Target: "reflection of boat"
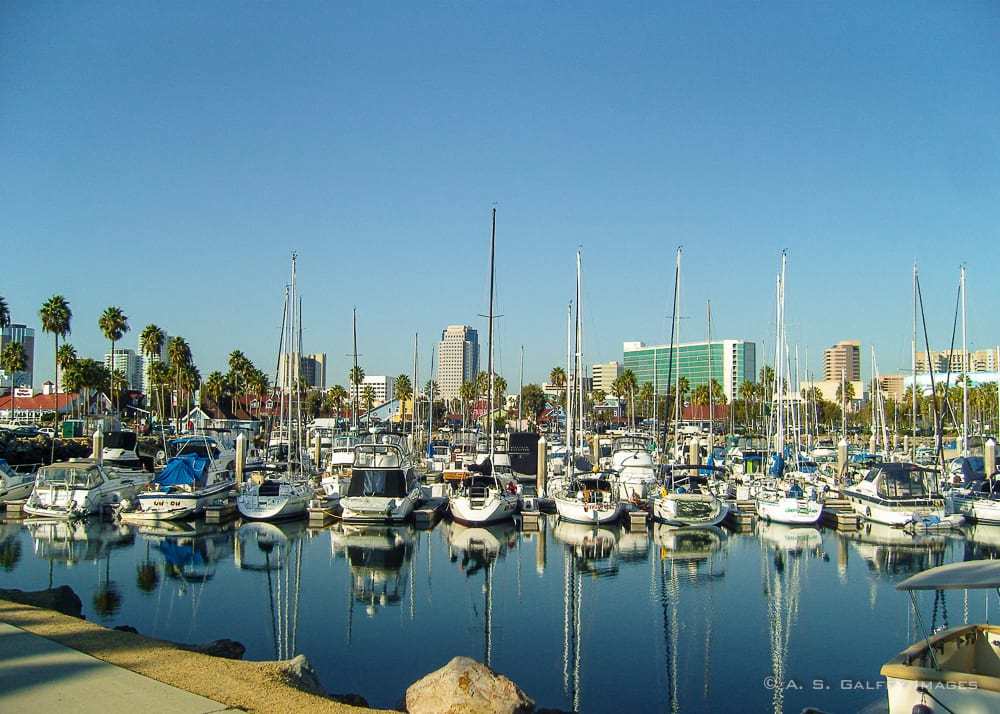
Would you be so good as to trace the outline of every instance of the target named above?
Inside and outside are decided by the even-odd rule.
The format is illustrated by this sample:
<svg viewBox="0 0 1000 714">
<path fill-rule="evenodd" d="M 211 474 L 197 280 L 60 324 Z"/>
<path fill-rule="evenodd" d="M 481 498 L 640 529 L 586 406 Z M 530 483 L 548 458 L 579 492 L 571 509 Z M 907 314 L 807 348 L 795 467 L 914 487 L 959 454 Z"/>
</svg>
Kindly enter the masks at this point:
<svg viewBox="0 0 1000 714">
<path fill-rule="evenodd" d="M 41 468 L 37 473 L 35 487 L 24 508 L 28 515 L 56 518 L 77 518 L 101 512 L 102 507 L 116 505 L 122 500 L 134 497 L 138 490 L 148 484 L 150 474 L 135 470 L 110 468 L 89 459 L 83 459 L 67 462 L 58 462 Z"/>
<path fill-rule="evenodd" d="M 800 552 L 818 549 L 822 547 L 822 537 L 820 533 L 815 527 L 803 526 L 796 526 L 785 524 L 757 521 L 757 534 L 761 542 L 779 550 L 790 552 Z"/>
<path fill-rule="evenodd" d="M 233 550 L 233 534 L 229 528 L 223 529 L 211 526 L 199 532 L 196 528 L 185 534 L 160 535 L 161 528 L 140 529 L 140 533 L 145 536 L 148 542 L 153 543 L 163 558 L 167 577 L 176 579 L 187 583 L 206 582 L 214 576 L 217 563 L 228 556 Z"/>
<path fill-rule="evenodd" d="M 302 562 L 303 539 L 307 525 L 301 521 L 289 521 L 281 523 L 255 521 L 242 524 L 237 531 L 234 543 L 234 562 L 240 570 L 263 573 L 267 581 L 275 659 L 289 659 L 297 653 L 296 647 Z"/>
<path fill-rule="evenodd" d="M 910 714 L 914 712 L 959 712 L 982 713 L 1000 711 L 1000 662 L 995 641 L 1000 633 L 1000 627 L 988 624 L 971 624 L 925 633 L 923 637 L 880 668 L 886 679 L 890 714 Z M 916 591 L 935 590 L 935 608 L 946 590 L 987 590 L 1000 588 L 1000 563 L 989 560 L 976 560 L 939 566 L 916 574 L 897 585 L 897 589 L 909 592 L 915 612 L 917 608 Z"/>
<path fill-rule="evenodd" d="M 949 538 L 947 535 L 930 533 L 910 534 L 898 528 L 882 524 L 866 522 L 855 533 L 840 533 L 837 537 L 853 542 L 856 551 L 867 563 L 872 572 L 893 575 L 913 573 L 939 564 L 943 561 Z"/>
<path fill-rule="evenodd" d="M 95 520 L 30 519 L 24 522 L 24 526 L 28 531 L 34 541 L 34 547 L 37 556 L 46 560 L 70 563 L 85 561 L 95 561 L 105 556 L 112 550 L 131 546 L 135 539 L 132 529 L 124 525 Z"/>
<path fill-rule="evenodd" d="M 640 531 L 631 531 L 624 528 L 620 528 L 618 538 L 618 553 L 622 560 L 630 562 L 645 562 L 648 556 L 649 548 L 649 537 L 648 532 L 644 529 Z"/>
<path fill-rule="evenodd" d="M 451 547 L 469 553 L 480 553 L 494 559 L 505 553 L 509 547 L 513 547 L 516 528 L 512 521 L 493 524 L 489 526 L 470 527 L 457 523 L 452 523 L 448 530 L 448 542 Z"/>
<path fill-rule="evenodd" d="M 567 522 L 560 518 L 556 522 L 552 532 L 557 541 L 569 546 L 578 569 L 599 576 L 615 576 L 619 569 L 615 558 L 618 536 L 618 532 L 616 528 Z"/>
<path fill-rule="evenodd" d="M 402 569 L 405 563 L 412 558 L 414 536 L 412 530 L 406 527 L 372 526 L 356 526 L 343 524 L 330 530 L 335 549 L 345 552 L 350 567 L 353 599 L 364 604 L 368 615 L 374 615 L 378 607 L 399 604 L 406 593 L 406 579 L 402 575 Z"/>
<path fill-rule="evenodd" d="M 874 465 L 859 483 L 844 489 L 844 495 L 850 500 L 855 512 L 869 520 L 884 524 L 901 526 L 918 519 L 931 517 L 944 518 L 944 500 L 937 491 L 936 474 L 934 470 L 907 463 L 882 463 Z"/>
<path fill-rule="evenodd" d="M 657 523 L 653 527 L 653 540 L 660 550 L 659 555 L 660 559 L 669 560 L 704 560 L 722 548 L 728 538 L 725 531 L 716 527 L 674 528 Z"/>
</svg>

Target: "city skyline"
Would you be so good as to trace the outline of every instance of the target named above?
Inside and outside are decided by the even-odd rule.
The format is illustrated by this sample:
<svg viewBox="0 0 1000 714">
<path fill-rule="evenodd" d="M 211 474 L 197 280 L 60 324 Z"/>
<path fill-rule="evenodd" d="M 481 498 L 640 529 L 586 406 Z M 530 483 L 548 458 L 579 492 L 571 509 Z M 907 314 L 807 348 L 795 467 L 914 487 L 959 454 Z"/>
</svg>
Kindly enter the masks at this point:
<svg viewBox="0 0 1000 714">
<path fill-rule="evenodd" d="M 911 263 L 920 264 L 932 349 L 948 348 L 960 262 L 988 252 L 997 241 L 1000 146 L 992 118 L 1000 114 L 1000 86 L 994 81 L 1000 18 L 991 6 L 745 6 L 618 8 L 590 3 L 573 8 L 518 6 L 497 14 L 482 6 L 363 8 L 304 3 L 294 15 L 279 9 L 107 5 L 14 5 L 1 26 L 0 143 L 5 204 L 0 233 L 16 259 L 0 287 L 15 321 L 36 327 L 35 383 L 52 378 L 52 338 L 38 330 L 37 310 L 52 293 L 64 293 L 74 309 L 72 344 L 97 360 L 108 350 L 96 320 L 107 305 L 120 305 L 130 319 L 129 345 L 148 322 L 187 339 L 203 375 L 223 369 L 229 350 L 240 349 L 269 374 L 275 364 L 288 253 L 299 250 L 305 351 L 330 354 L 327 384 L 345 384 L 351 349 L 351 308 L 357 304 L 360 362 L 372 374 L 411 374 L 413 333 L 420 334 L 420 383 L 427 380 L 434 341 L 445 324 L 466 324 L 485 336 L 490 208 L 497 204 L 497 364 L 509 384 L 516 384 L 520 346 L 525 345 L 525 381 L 540 383 L 565 359 L 565 308 L 573 293 L 574 249 L 583 245 L 584 362 L 620 361 L 622 340 L 668 343 L 674 249 L 683 244 L 682 340 L 705 339 L 705 302 L 712 300 L 713 336 L 739 336 L 757 343 L 760 366 L 773 350 L 774 278 L 781 249 L 788 249 L 787 333 L 814 374 L 822 373 L 822 350 L 844 338 L 862 341 L 864 376 L 874 343 L 883 374 L 910 369 Z M 969 263 L 969 349 L 992 348 L 1000 335 L 998 299 L 985 268 Z"/>
</svg>

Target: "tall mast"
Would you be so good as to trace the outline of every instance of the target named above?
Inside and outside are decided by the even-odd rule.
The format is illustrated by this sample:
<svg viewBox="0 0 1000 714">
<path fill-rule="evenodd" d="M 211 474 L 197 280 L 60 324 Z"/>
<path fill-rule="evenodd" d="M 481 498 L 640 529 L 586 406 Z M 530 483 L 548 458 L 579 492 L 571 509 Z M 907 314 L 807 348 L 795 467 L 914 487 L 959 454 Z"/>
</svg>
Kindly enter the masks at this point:
<svg viewBox="0 0 1000 714">
<path fill-rule="evenodd" d="M 566 446 L 566 459 L 568 463 L 566 470 L 570 480 L 573 476 L 573 465 L 575 453 L 575 448 L 572 440 L 573 434 L 573 420 L 572 391 L 569 383 L 572 367 L 572 301 L 567 305 L 567 336 L 566 359 L 565 390 Z"/>
<path fill-rule="evenodd" d="M 911 461 L 915 459 L 917 431 L 917 409 L 918 405 L 916 376 L 917 376 L 916 357 L 917 347 L 917 264 L 914 260 L 912 281 L 913 303 L 912 335 L 911 342 L 911 372 L 912 376 L 911 387 L 911 393 L 912 425 L 911 429 L 912 441 L 910 456 Z"/>
<path fill-rule="evenodd" d="M 492 222 L 490 256 L 489 311 L 488 318 L 489 322 L 488 329 L 488 362 L 489 392 L 487 402 L 487 416 L 489 424 L 489 451 L 491 463 L 494 459 L 494 424 L 493 409 L 494 387 L 493 349 L 494 289 L 494 268 L 495 246 L 496 211 L 495 206 L 492 210 Z"/>
<path fill-rule="evenodd" d="M 522 401 L 523 403 L 523 371 L 524 349 L 524 345 L 521 345 L 520 354 L 519 379 L 518 413 L 518 429 L 521 429 L 521 422 L 523 414 Z"/>
<path fill-rule="evenodd" d="M 434 379 L 433 381 L 435 351 L 432 347 L 430 365 L 430 376 L 428 384 L 428 420 L 427 443 L 430 444 L 433 431 L 433 413 L 434 391 Z"/>
<path fill-rule="evenodd" d="M 418 388 L 418 375 L 417 371 L 418 355 L 418 333 L 415 333 L 414 338 L 413 367 L 413 379 L 411 399 L 412 414 L 411 415 L 411 439 L 413 451 L 416 451 L 416 402 L 417 404 L 416 396 Z M 403 426 L 405 430 L 405 425 L 401 425 Z"/>
<path fill-rule="evenodd" d="M 711 303 L 709 299 L 707 306 L 708 360 L 708 371 L 709 375 L 708 390 L 709 422 L 709 443 L 708 454 L 710 458 L 714 448 L 714 414 L 712 356 L 711 312 Z"/>
<path fill-rule="evenodd" d="M 578 249 L 576 256 L 577 279 L 576 284 L 576 308 L 577 316 L 576 339 L 576 365 L 575 369 L 578 394 L 579 429 L 583 434 L 584 428 L 584 377 L 582 343 L 583 336 L 582 317 L 582 291 L 581 287 L 582 277 L 581 250 Z"/>
<path fill-rule="evenodd" d="M 678 248 L 675 259 L 675 277 L 671 319 L 671 334 L 668 360 L 667 390 L 668 397 L 673 381 L 674 355 L 678 305 L 677 306 L 679 282 L 681 249 Z M 664 420 L 662 434 L 661 453 L 667 454 L 668 428 L 671 416 L 665 405 Z M 675 389 L 674 394 L 675 405 L 679 396 Z M 654 347 L 654 359 L 656 353 Z"/>
<path fill-rule="evenodd" d="M 675 312 L 674 316 L 676 341 L 672 348 L 672 358 L 676 351 L 677 370 L 674 375 L 675 387 L 674 440 L 675 449 L 679 447 L 679 426 L 682 414 L 682 398 L 679 390 L 680 380 L 680 362 L 679 358 L 680 340 L 680 318 L 681 296 L 681 264 L 682 248 L 677 249 L 675 272 Z"/>
<path fill-rule="evenodd" d="M 580 277 L 579 272 L 579 252 L 577 258 L 576 291 L 575 309 L 576 311 L 575 317 L 576 329 L 574 332 L 573 351 L 574 356 L 573 375 L 574 397 L 578 397 L 579 386 L 582 380 L 579 371 L 579 329 L 580 311 L 579 298 L 580 286 L 579 281 Z M 577 428 L 582 429 L 582 422 L 578 427 L 576 417 L 574 418 L 571 436 L 573 440 L 572 451 L 575 460 L 575 456 L 577 445 L 577 437 L 576 432 Z M 579 409 L 580 405 L 576 403 L 574 406 Z"/>
<path fill-rule="evenodd" d="M 353 309 L 353 364 L 354 368 L 351 381 L 353 385 L 353 404 L 352 408 L 353 422 L 353 428 L 356 433 L 358 429 L 358 408 L 360 383 L 356 382 L 355 378 L 358 374 L 357 330 L 356 323 L 356 305 Z"/>
<path fill-rule="evenodd" d="M 778 318 L 776 331 L 777 335 L 776 342 L 776 373 L 775 377 L 777 398 L 776 415 L 776 450 L 783 458 L 784 452 L 784 359 L 785 352 L 784 337 L 784 288 L 786 264 L 786 255 L 783 250 L 781 257 L 781 268 L 777 284 L 777 314 Z"/>
<path fill-rule="evenodd" d="M 968 395 L 968 376 L 969 362 L 967 332 L 967 311 L 966 288 L 966 268 L 963 263 L 960 270 L 961 293 L 962 301 L 962 336 L 963 340 L 962 361 L 962 385 L 963 407 L 963 438 L 962 453 L 964 457 L 969 457 L 969 423 L 968 414 L 969 410 Z"/>
</svg>

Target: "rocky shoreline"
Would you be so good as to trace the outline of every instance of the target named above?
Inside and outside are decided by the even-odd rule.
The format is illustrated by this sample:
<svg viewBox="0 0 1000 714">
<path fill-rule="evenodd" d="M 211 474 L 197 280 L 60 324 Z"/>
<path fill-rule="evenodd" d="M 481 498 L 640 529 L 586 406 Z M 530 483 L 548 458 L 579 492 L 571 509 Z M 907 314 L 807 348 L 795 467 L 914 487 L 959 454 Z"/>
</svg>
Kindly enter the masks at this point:
<svg viewBox="0 0 1000 714">
<path fill-rule="evenodd" d="M 43 591 L 0 590 L 0 620 L 7 623 L 134 672 L 245 711 L 279 714 L 301 712 L 329 712 L 339 714 L 379 711 L 368 707 L 367 701 L 359 694 L 332 694 L 325 691 L 307 659 L 302 654 L 290 660 L 257 662 L 241 660 L 246 648 L 233 640 L 218 640 L 204 644 L 173 643 L 147 637 L 127 625 L 111 629 L 84 620 L 81 599 L 66 585 Z M 441 712 L 472 714 L 540 714 L 555 710 L 536 709 L 533 700 L 510 680 L 470 658 L 458 657 L 408 687 L 396 710 L 415 714 L 437 714 Z"/>
</svg>

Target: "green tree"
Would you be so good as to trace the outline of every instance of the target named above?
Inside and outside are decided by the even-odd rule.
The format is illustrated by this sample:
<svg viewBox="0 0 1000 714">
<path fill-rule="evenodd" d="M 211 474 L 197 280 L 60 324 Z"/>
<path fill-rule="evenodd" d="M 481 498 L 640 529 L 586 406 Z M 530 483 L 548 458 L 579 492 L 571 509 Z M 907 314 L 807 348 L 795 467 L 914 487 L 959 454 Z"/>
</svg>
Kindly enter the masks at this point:
<svg viewBox="0 0 1000 714">
<path fill-rule="evenodd" d="M 405 431 L 406 404 L 407 400 L 411 399 L 413 394 L 413 386 L 410 378 L 404 374 L 399 374 L 394 381 L 394 391 L 396 396 L 400 401 L 400 428 Z"/>
<path fill-rule="evenodd" d="M 348 376 L 348 381 L 353 387 L 351 391 L 352 399 L 352 411 L 355 420 L 357 419 L 358 403 L 361 396 L 361 385 L 364 381 L 365 375 L 364 369 L 359 366 L 355 366 L 350 369 Z"/>
<path fill-rule="evenodd" d="M 366 414 L 370 413 L 374 407 L 375 399 L 375 392 L 373 386 L 370 384 L 365 384 L 362 390 L 362 404 Z"/>
<path fill-rule="evenodd" d="M 158 360 L 148 365 L 147 372 L 150 386 L 154 392 L 158 397 L 159 410 L 158 417 L 161 422 L 166 418 L 166 410 L 164 396 L 164 392 L 169 385 L 171 380 L 171 376 L 170 369 L 166 363 Z"/>
<path fill-rule="evenodd" d="M 220 371 L 214 371 L 209 374 L 204 383 L 203 390 L 209 398 L 211 398 L 221 409 L 223 396 L 226 395 L 229 386 L 225 377 Z"/>
<path fill-rule="evenodd" d="M 476 385 L 470 381 L 464 381 L 459 389 L 459 397 L 462 403 L 463 425 L 465 429 L 467 416 L 469 410 L 469 406 L 476 398 Z"/>
<path fill-rule="evenodd" d="M 349 396 L 347 390 L 341 385 L 335 385 L 327 391 L 326 397 L 326 401 L 329 406 L 330 411 L 338 417 L 342 416 L 344 406 Z"/>
<path fill-rule="evenodd" d="M 176 424 L 177 431 L 180 432 L 179 414 L 182 380 L 182 374 L 192 361 L 192 355 L 190 347 L 184 337 L 176 336 L 170 339 L 167 346 L 168 358 L 173 372 L 176 400 L 172 399 L 172 409 Z"/>
<path fill-rule="evenodd" d="M 111 359 L 110 363 L 111 369 L 115 369 L 115 345 L 130 329 L 127 316 L 119 307 L 109 306 L 102 314 L 98 321 L 99 327 L 105 337 L 111 344 Z M 114 391 L 114 407 L 117 414 L 118 408 L 118 394 Z"/>
<path fill-rule="evenodd" d="M 57 349 L 56 358 L 59 369 L 65 372 L 70 366 L 76 362 L 77 358 L 77 354 L 73 345 L 65 342 Z M 65 376 L 60 383 L 57 379 L 57 391 L 60 389 L 65 389 Z M 58 435 L 58 428 L 56 432 Z"/>
<path fill-rule="evenodd" d="M 152 369 L 152 365 L 160 362 L 160 358 L 166 338 L 164 331 L 155 324 L 149 324 L 144 328 L 140 334 L 140 349 L 147 362 L 146 373 L 150 376 Z M 159 392 L 159 410 L 160 418 L 163 419 L 164 408 L 162 401 L 163 395 L 162 388 Z M 154 410 L 155 396 L 150 405 L 151 410 Z M 151 377 L 149 382 L 153 383 Z M 156 360 L 152 361 L 155 356 Z"/>
<path fill-rule="evenodd" d="M 524 386 L 522 394 L 524 410 L 531 417 L 533 421 L 537 421 L 538 416 L 546 409 L 546 396 L 542 387 L 537 384 L 528 384 Z"/>
<path fill-rule="evenodd" d="M 14 388 L 15 388 L 14 381 L 15 373 L 26 369 L 27 361 L 25 352 L 22 344 L 18 342 L 8 341 L 4 346 L 0 355 L 0 368 L 9 374 L 10 378 L 10 394 L 11 398 L 10 421 L 14 420 L 15 405 L 16 407 Z"/>
<path fill-rule="evenodd" d="M 59 358 L 59 339 L 67 336 L 71 331 L 72 312 L 68 302 L 62 295 L 56 294 L 51 297 L 41 306 L 39 314 L 43 331 L 52 334 L 54 339 L 55 383 L 55 407 L 54 428 L 55 436 L 51 442 L 50 462 L 55 461 L 55 447 L 59 432 Z"/>
</svg>

